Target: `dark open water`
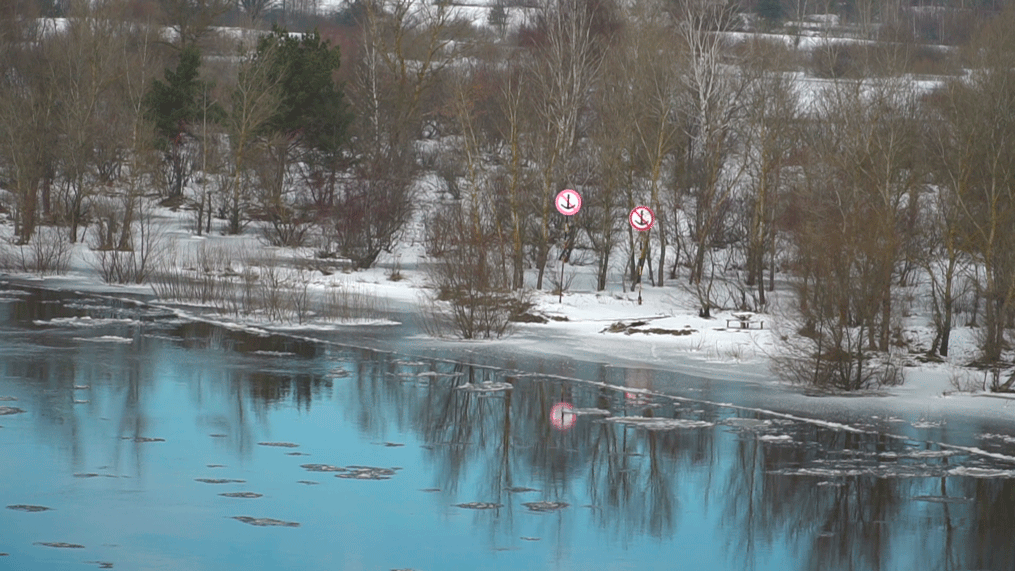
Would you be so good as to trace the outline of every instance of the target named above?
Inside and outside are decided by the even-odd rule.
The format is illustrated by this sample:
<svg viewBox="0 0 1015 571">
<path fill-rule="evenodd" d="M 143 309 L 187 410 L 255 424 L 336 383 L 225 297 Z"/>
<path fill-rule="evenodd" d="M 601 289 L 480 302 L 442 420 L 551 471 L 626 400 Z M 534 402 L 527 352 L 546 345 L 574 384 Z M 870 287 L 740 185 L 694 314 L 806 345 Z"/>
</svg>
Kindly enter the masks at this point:
<svg viewBox="0 0 1015 571">
<path fill-rule="evenodd" d="M 102 568 L 186 570 L 261 569 L 414 570 L 634 570 L 639 569 L 906 570 L 1015 569 L 1015 441 L 1012 423 L 953 426 L 951 437 L 936 424 L 899 419 L 848 430 L 764 411 L 712 404 L 733 394 L 724 384 L 655 372 L 527 360 L 493 366 L 465 365 L 453 353 L 389 352 L 349 347 L 366 342 L 360 333 L 336 334 L 327 343 L 229 329 L 177 319 L 171 312 L 102 298 L 5 287 L 0 296 L 0 569 L 37 570 Z M 552 428 L 549 409 L 562 400 L 586 411 L 567 432 Z M 622 385 L 668 387 L 668 396 L 623 391 Z M 942 446 L 939 442 L 977 446 L 995 457 Z"/>
</svg>

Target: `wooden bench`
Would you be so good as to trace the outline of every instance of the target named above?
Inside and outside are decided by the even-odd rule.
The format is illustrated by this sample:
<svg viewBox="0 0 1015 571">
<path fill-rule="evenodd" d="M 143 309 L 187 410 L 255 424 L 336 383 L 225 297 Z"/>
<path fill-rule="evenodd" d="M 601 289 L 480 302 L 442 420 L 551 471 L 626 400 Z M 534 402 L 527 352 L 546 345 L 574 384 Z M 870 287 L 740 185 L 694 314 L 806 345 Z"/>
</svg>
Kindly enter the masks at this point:
<svg viewBox="0 0 1015 571">
<path fill-rule="evenodd" d="M 739 323 L 741 329 L 750 329 L 752 324 L 759 324 L 759 329 L 763 329 L 764 320 L 752 320 L 753 315 L 743 314 L 734 314 L 734 317 L 730 319 L 726 319 L 726 327 L 729 328 L 731 323 Z"/>
</svg>

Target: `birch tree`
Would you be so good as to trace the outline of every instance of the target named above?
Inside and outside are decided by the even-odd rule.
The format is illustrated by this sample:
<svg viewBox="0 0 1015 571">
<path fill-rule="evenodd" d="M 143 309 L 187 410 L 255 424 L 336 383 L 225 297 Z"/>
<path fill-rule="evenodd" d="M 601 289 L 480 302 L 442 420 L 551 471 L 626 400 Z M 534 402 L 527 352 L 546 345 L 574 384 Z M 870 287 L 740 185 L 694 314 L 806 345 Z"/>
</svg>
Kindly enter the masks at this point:
<svg viewBox="0 0 1015 571">
<path fill-rule="evenodd" d="M 728 161 L 734 148 L 736 131 L 744 108 L 745 76 L 730 68 L 724 57 L 728 49 L 726 32 L 732 29 L 736 16 L 735 3 L 726 1 L 714 2 L 710 0 L 681 0 L 677 8 L 678 33 L 686 52 L 685 71 L 682 77 L 686 91 L 685 105 L 687 121 L 685 129 L 688 145 L 684 167 L 685 187 L 690 195 L 691 223 L 691 266 L 689 280 L 698 297 L 701 316 L 711 316 L 713 278 L 716 270 L 711 267 L 711 241 L 723 231 L 732 192 L 743 172 L 743 162 L 734 163 L 730 169 Z"/>
<path fill-rule="evenodd" d="M 610 41 L 609 33 L 597 36 L 595 22 L 607 9 L 604 5 L 573 0 L 545 1 L 540 5 L 535 26 L 538 35 L 531 66 L 531 74 L 534 79 L 535 112 L 541 124 L 536 136 L 537 149 L 533 158 L 538 162 L 539 181 L 533 201 L 539 227 L 534 237 L 535 263 L 537 271 L 536 289 L 541 289 L 550 249 L 554 240 L 551 217 L 556 215 L 552 203 L 554 197 L 569 180 L 569 163 L 575 156 L 582 125 L 581 120 L 588 111 L 593 90 L 599 79 L 605 49 Z"/>
<path fill-rule="evenodd" d="M 240 66 L 235 87 L 232 92 L 231 107 L 226 117 L 225 124 L 229 137 L 232 158 L 227 177 L 221 178 L 220 189 L 227 216 L 227 233 L 240 234 L 246 224 L 246 212 L 250 199 L 247 191 L 251 175 L 251 163 L 261 135 L 277 111 L 281 97 L 280 76 L 274 73 L 270 66 L 263 64 L 263 58 L 271 56 L 268 50 L 260 53 L 248 55 Z"/>
</svg>

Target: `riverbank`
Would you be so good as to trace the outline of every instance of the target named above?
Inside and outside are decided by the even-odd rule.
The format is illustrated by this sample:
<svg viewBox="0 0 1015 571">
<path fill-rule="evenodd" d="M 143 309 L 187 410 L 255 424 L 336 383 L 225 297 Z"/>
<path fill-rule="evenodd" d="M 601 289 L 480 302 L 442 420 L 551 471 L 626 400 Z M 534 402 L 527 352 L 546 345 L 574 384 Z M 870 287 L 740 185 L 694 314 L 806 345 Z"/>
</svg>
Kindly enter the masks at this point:
<svg viewBox="0 0 1015 571">
<path fill-rule="evenodd" d="M 533 292 L 531 313 L 546 318 L 546 323 L 518 323 L 507 338 L 473 342 L 428 336 L 415 320 L 426 294 L 426 281 L 422 267 L 425 257 L 419 244 L 402 244 L 392 255 L 384 254 L 375 268 L 359 271 L 310 270 L 306 290 L 316 297 L 337 286 L 349 288 L 380 301 L 376 318 L 339 322 L 271 323 L 262 320 L 218 315 L 204 308 L 157 301 L 150 286 L 122 286 L 103 284 L 92 253 L 84 244 L 75 245 L 67 274 L 43 277 L 3 273 L 4 278 L 29 285 L 115 296 L 125 295 L 172 307 L 185 316 L 289 334 L 333 338 L 340 335 L 356 345 L 359 332 L 375 332 L 361 340 L 367 345 L 381 338 L 389 345 L 421 355 L 431 350 L 454 351 L 466 358 L 495 356 L 507 362 L 519 355 L 646 370 L 667 371 L 708 379 L 764 385 L 781 394 L 799 394 L 813 400 L 817 397 L 802 387 L 788 385 L 771 371 L 772 357 L 782 350 L 780 337 L 796 334 L 780 321 L 778 313 L 752 315 L 750 328 L 743 328 L 730 311 L 719 311 L 710 319 L 698 318 L 693 295 L 676 281 L 662 287 L 644 286 L 640 305 L 637 293 L 626 290 L 618 276 L 603 292 L 593 292 L 592 266 L 566 266 L 565 281 L 572 283 L 562 298 L 545 292 Z M 852 408 L 877 401 L 877 407 L 933 411 L 955 406 L 972 411 L 1007 405 L 1008 400 L 982 397 L 982 372 L 962 367 L 975 357 L 975 329 L 963 326 L 953 331 L 951 356 L 944 363 L 920 362 L 933 334 L 920 292 L 915 290 L 909 300 L 903 330 L 906 383 L 857 395 L 822 396 L 821 403 L 841 402 Z M 219 249 L 226 252 L 269 254 L 284 265 L 307 258 L 309 252 L 265 247 L 253 231 L 239 237 L 214 235 L 195 237 L 187 229 L 187 213 L 160 211 L 165 238 L 176 251 Z M 784 291 L 773 292 L 771 307 L 784 304 Z"/>
</svg>

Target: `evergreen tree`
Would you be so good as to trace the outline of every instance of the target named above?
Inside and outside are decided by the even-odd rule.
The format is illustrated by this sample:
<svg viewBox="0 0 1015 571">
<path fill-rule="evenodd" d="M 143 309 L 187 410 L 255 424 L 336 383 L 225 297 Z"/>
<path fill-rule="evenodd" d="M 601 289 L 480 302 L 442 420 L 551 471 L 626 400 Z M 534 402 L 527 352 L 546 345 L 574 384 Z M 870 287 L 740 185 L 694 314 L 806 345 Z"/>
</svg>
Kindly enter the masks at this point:
<svg viewBox="0 0 1015 571">
<path fill-rule="evenodd" d="M 303 143 L 309 148 L 331 155 L 337 154 L 345 143 L 351 115 L 343 94 L 334 81 L 333 74 L 340 67 L 340 50 L 322 39 L 317 29 L 298 37 L 289 34 L 284 28 L 274 27 L 272 33 L 260 40 L 257 51 L 257 59 L 272 70 L 274 76 L 279 78 L 281 98 L 279 107 L 267 127 L 276 133 L 299 134 Z"/>
<path fill-rule="evenodd" d="M 757 8 L 758 15 L 770 23 L 774 23 L 780 21 L 783 17 L 783 9 L 780 0 L 759 0 Z"/>
<path fill-rule="evenodd" d="M 191 125 L 205 112 L 209 121 L 218 121 L 225 114 L 217 103 L 204 110 L 199 101 L 202 93 L 209 86 L 198 78 L 201 56 L 198 47 L 190 45 L 181 51 L 180 59 L 175 70 L 167 68 L 164 73 L 165 81 L 155 80 L 145 98 L 146 113 L 153 122 L 158 136 L 156 147 L 164 153 L 164 177 L 171 197 L 180 197 L 190 174 L 190 162 L 186 156 L 185 139 L 190 132 Z"/>
<path fill-rule="evenodd" d="M 198 76 L 198 71 L 200 64 L 200 51 L 194 46 L 189 46 L 181 52 L 180 60 L 175 70 L 165 69 L 165 81 L 154 80 L 146 99 L 149 117 L 153 121 L 163 147 L 167 142 L 178 140 L 182 134 L 186 133 L 190 124 L 197 118 L 199 106 L 197 101 L 201 86 Z"/>
</svg>

